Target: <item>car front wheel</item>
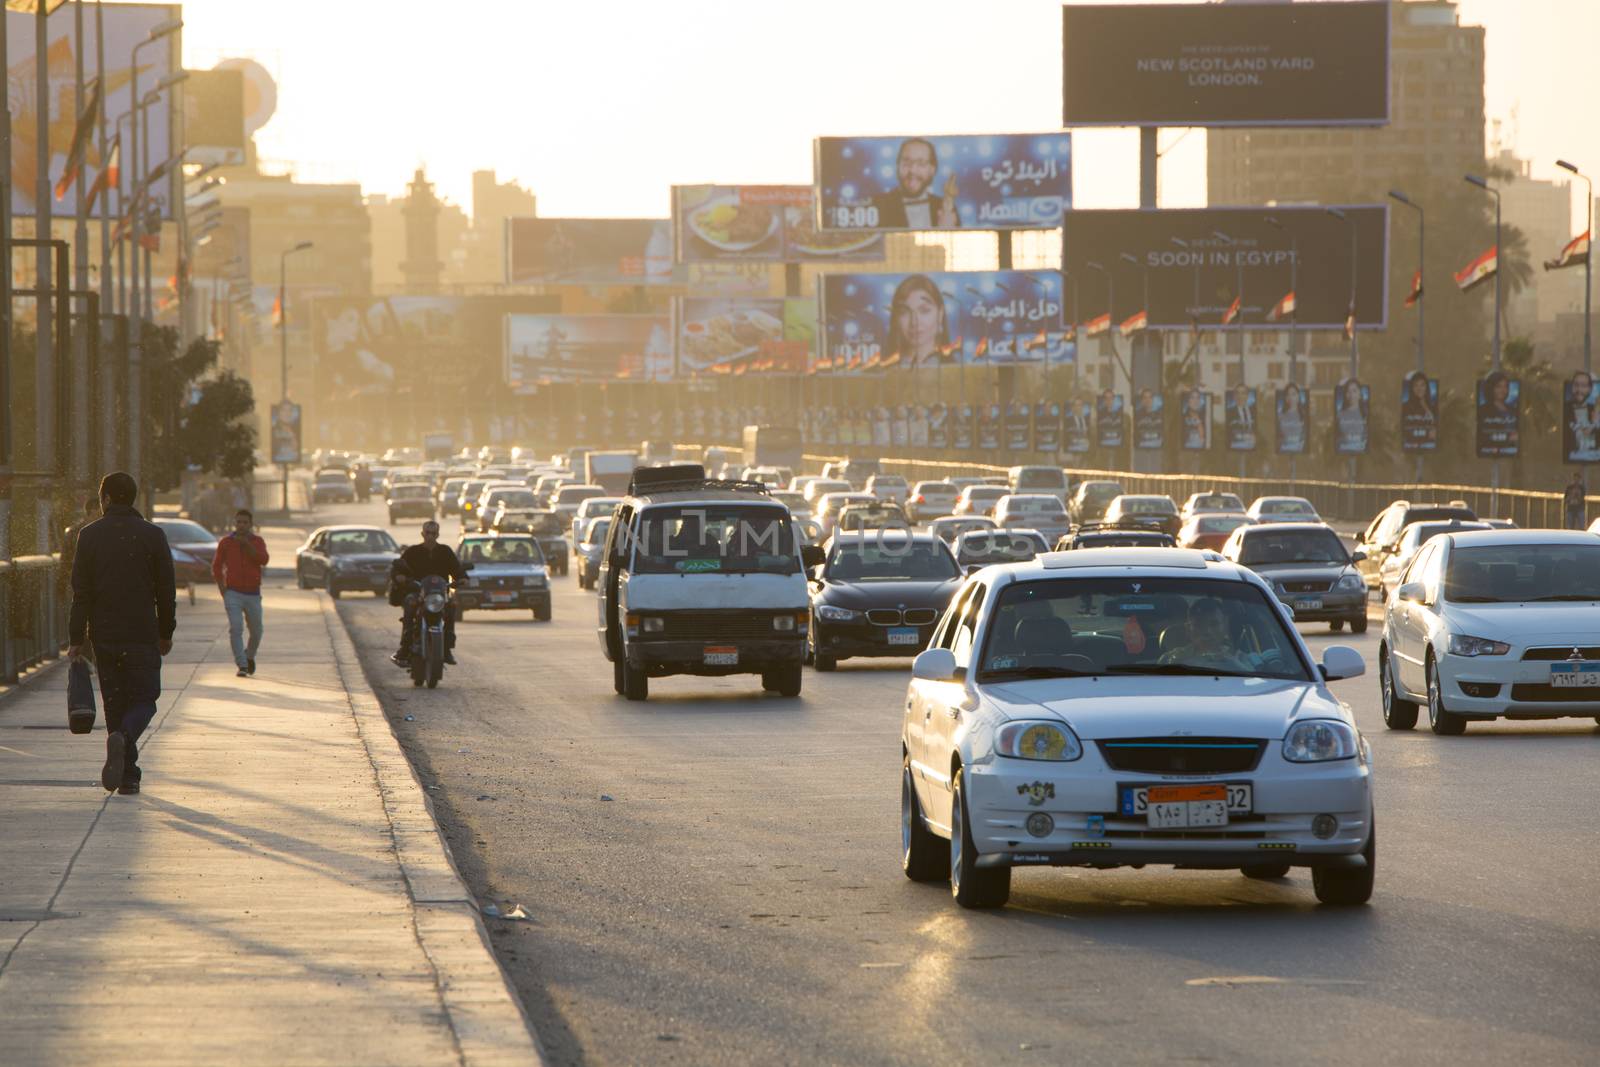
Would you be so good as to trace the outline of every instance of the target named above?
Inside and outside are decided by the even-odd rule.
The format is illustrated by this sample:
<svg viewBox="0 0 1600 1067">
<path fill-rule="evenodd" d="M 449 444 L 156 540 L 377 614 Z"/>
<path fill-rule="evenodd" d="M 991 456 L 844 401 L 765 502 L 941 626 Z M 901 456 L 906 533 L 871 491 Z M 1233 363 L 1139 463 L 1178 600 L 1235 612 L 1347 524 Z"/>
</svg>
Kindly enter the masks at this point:
<svg viewBox="0 0 1600 1067">
<path fill-rule="evenodd" d="M 908 754 L 902 764 L 901 825 L 902 837 L 902 868 L 908 879 L 919 882 L 934 882 L 948 880 L 950 873 L 949 843 L 929 830 L 923 817 L 917 799 Z"/>
<path fill-rule="evenodd" d="M 331 572 L 326 579 L 325 584 L 325 590 L 327 594 L 331 599 L 336 600 L 340 599 L 340 591 L 335 584 Z"/>
<path fill-rule="evenodd" d="M 1419 713 L 1419 705 L 1402 697 L 1396 687 L 1393 674 L 1393 666 L 1386 648 L 1380 648 L 1378 668 L 1384 721 L 1390 730 L 1409 730 L 1415 726 Z"/>
<path fill-rule="evenodd" d="M 624 661 L 622 665 L 622 676 L 623 684 L 622 693 L 627 700 L 634 701 L 644 701 L 648 699 L 648 691 L 649 683 L 648 676 L 643 668 L 636 668 Z"/>
<path fill-rule="evenodd" d="M 965 799 L 964 768 L 957 768 L 953 779 L 952 815 L 949 871 L 953 897 L 960 906 L 972 909 L 991 909 L 1004 906 L 1009 897 L 1011 871 L 1009 867 L 981 868 L 977 866 L 978 854 L 968 829 L 969 822 Z"/>
<path fill-rule="evenodd" d="M 1366 862 L 1364 867 L 1356 870 L 1324 868 L 1312 868 L 1314 892 L 1320 903 L 1337 906 L 1356 906 L 1368 903 L 1374 890 L 1376 867 L 1376 838 L 1375 818 L 1370 829 L 1368 841 L 1362 852 Z"/>
<path fill-rule="evenodd" d="M 1428 705 L 1429 722 L 1432 733 L 1442 736 L 1457 736 L 1463 734 L 1466 728 L 1466 718 L 1448 711 L 1443 704 L 1442 683 L 1434 660 L 1430 654 L 1427 665 Z"/>
</svg>

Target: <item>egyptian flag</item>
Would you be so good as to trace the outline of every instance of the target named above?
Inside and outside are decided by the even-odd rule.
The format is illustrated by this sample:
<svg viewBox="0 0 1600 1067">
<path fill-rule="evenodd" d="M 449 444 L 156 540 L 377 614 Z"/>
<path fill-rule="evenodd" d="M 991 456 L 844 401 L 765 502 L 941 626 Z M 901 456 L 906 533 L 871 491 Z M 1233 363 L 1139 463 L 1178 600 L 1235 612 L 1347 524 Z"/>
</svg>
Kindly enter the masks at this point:
<svg viewBox="0 0 1600 1067">
<path fill-rule="evenodd" d="M 1124 338 L 1129 337 L 1146 329 L 1148 324 L 1147 311 L 1141 310 L 1120 324 L 1119 331 Z"/>
<path fill-rule="evenodd" d="M 1556 259 L 1543 262 L 1543 266 L 1546 271 L 1584 265 L 1589 261 L 1590 239 L 1590 232 L 1586 231 L 1576 237 L 1566 245 Z"/>
<path fill-rule="evenodd" d="M 1095 337 L 1108 332 L 1111 326 L 1111 317 L 1109 312 L 1093 318 L 1084 324 L 1084 331 L 1086 336 Z"/>
<path fill-rule="evenodd" d="M 62 175 L 54 187 L 55 200 L 60 201 L 80 174 L 91 136 L 94 132 L 96 119 L 99 113 L 101 94 L 99 80 L 92 81 L 88 100 L 83 111 L 79 116 Z"/>
<path fill-rule="evenodd" d="M 273 327 L 283 326 L 285 321 L 285 305 L 284 292 L 281 287 L 274 300 L 271 315 L 271 322 Z"/>
<path fill-rule="evenodd" d="M 986 335 L 985 337 L 981 337 L 974 350 L 974 358 L 979 360 L 987 358 L 989 347 L 989 340 Z"/>
<path fill-rule="evenodd" d="M 1498 249 L 1495 245 L 1475 259 L 1460 271 L 1454 274 L 1454 280 L 1462 292 L 1466 292 L 1494 276 L 1497 271 L 1497 255 Z"/>
<path fill-rule="evenodd" d="M 1295 294 L 1291 291 L 1284 296 L 1268 313 L 1266 317 L 1267 321 L 1273 322 L 1280 321 L 1293 315 L 1295 310 Z"/>
<path fill-rule="evenodd" d="M 113 139 L 108 158 L 97 174 L 87 196 L 87 209 L 92 211 L 97 198 L 119 184 L 120 170 L 120 134 Z"/>
<path fill-rule="evenodd" d="M 1354 305 L 1351 305 L 1343 329 L 1343 335 L 1346 340 L 1353 340 L 1356 324 L 1356 314 Z"/>
<path fill-rule="evenodd" d="M 1410 291 L 1404 301 L 1404 307 L 1409 308 L 1416 306 L 1423 294 L 1422 276 L 1420 269 L 1413 273 Z"/>
<path fill-rule="evenodd" d="M 1241 311 L 1241 297 L 1237 296 L 1225 312 L 1221 321 L 1224 326 L 1229 325 L 1235 321 L 1239 316 Z"/>
<path fill-rule="evenodd" d="M 1041 329 L 1033 338 L 1026 343 L 1026 349 L 1030 351 L 1046 346 L 1048 343 L 1047 331 Z"/>
<path fill-rule="evenodd" d="M 159 230 L 153 230 L 139 234 L 138 243 L 140 248 L 151 254 L 159 254 L 161 247 L 161 238 Z"/>
</svg>

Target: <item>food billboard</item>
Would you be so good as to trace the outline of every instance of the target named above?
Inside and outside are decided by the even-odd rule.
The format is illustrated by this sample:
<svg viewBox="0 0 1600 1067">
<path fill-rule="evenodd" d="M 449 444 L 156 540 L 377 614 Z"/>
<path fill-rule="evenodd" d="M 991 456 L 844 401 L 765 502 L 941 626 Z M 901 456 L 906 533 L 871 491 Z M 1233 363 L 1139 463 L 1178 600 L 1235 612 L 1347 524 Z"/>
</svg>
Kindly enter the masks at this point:
<svg viewBox="0 0 1600 1067">
<path fill-rule="evenodd" d="M 809 299 L 747 298 L 683 298 L 675 302 L 675 334 L 677 345 L 677 375 L 686 377 L 756 373 L 804 373 L 808 368 L 816 333 L 816 302 Z"/>
<path fill-rule="evenodd" d="M 690 264 L 736 261 L 780 262 L 881 261 L 884 257 L 884 240 L 878 234 L 825 232 L 818 230 L 814 188 L 797 185 L 694 185 L 673 187 L 673 222 L 677 260 Z"/>
</svg>

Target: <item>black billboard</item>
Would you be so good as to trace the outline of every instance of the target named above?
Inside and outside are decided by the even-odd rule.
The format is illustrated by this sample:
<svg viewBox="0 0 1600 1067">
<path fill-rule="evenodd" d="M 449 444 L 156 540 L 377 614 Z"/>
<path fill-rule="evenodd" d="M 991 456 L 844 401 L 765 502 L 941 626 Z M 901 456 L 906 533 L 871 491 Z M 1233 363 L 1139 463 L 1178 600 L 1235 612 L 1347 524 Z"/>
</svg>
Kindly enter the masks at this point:
<svg viewBox="0 0 1600 1067">
<path fill-rule="evenodd" d="M 1110 310 L 1113 322 L 1121 322 L 1142 309 L 1148 312 L 1150 329 L 1218 329 L 1238 293 L 1239 257 L 1243 259 L 1242 315 L 1246 329 L 1289 328 L 1291 315 L 1272 313 L 1296 287 L 1294 323 L 1303 329 L 1343 329 L 1349 309 L 1351 289 L 1351 236 L 1346 223 L 1320 207 L 1277 207 L 1140 210 L 1078 210 L 1068 213 L 1063 228 L 1063 268 L 1070 293 L 1075 282 L 1080 318 L 1086 321 L 1107 310 L 1105 276 L 1087 264 L 1095 262 L 1114 273 L 1116 306 Z M 1386 204 L 1340 207 L 1356 229 L 1356 328 L 1382 329 L 1387 323 L 1388 211 Z M 1145 269 L 1148 273 L 1150 306 L 1144 307 Z M 1124 252 L 1137 258 L 1138 266 L 1121 259 Z M 1298 256 L 1298 272 L 1290 270 Z"/>
<path fill-rule="evenodd" d="M 1069 5 L 1063 8 L 1063 126 L 1258 126 L 1385 125 L 1389 120 L 1389 0 L 1290 3 Z"/>
</svg>

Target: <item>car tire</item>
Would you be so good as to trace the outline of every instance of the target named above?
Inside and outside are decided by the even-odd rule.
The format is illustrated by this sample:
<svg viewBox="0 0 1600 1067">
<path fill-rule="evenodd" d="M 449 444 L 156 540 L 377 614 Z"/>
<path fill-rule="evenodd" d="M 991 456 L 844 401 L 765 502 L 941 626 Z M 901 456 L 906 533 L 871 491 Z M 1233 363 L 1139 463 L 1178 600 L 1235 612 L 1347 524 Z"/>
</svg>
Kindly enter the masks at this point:
<svg viewBox="0 0 1600 1067">
<path fill-rule="evenodd" d="M 815 652 L 813 656 L 813 663 L 814 669 L 820 672 L 832 672 L 837 669 L 838 661 L 834 656 L 819 652 Z"/>
<path fill-rule="evenodd" d="M 926 883 L 947 881 L 950 874 L 949 842 L 935 834 L 928 828 L 920 810 L 912 777 L 909 754 L 903 757 L 901 791 L 902 867 L 906 877 L 912 881 Z"/>
<path fill-rule="evenodd" d="M 629 701 L 644 701 L 648 699 L 649 678 L 644 669 L 634 667 L 624 661 L 622 669 L 623 677 L 622 695 Z"/>
<path fill-rule="evenodd" d="M 1291 865 L 1287 863 L 1273 863 L 1269 864 L 1254 864 L 1240 868 L 1244 877 L 1257 880 L 1275 880 L 1285 878 L 1291 869 Z"/>
<path fill-rule="evenodd" d="M 980 868 L 976 865 L 978 856 L 969 831 L 965 797 L 964 768 L 957 767 L 952 782 L 952 834 L 948 867 L 953 897 L 960 906 L 971 909 L 991 909 L 1004 906 L 1009 897 L 1011 874 L 1010 867 Z"/>
<path fill-rule="evenodd" d="M 296 579 L 297 589 L 306 590 L 312 588 L 304 573 L 303 568 L 297 565 L 296 570 Z"/>
<path fill-rule="evenodd" d="M 1353 617 L 1349 620 L 1350 630 L 1352 634 L 1363 634 L 1368 631 L 1369 621 L 1364 612 L 1361 616 Z"/>
<path fill-rule="evenodd" d="M 1344 620 L 1333 620 L 1329 622 L 1330 632 L 1337 633 L 1342 631 L 1344 626 Z"/>
<path fill-rule="evenodd" d="M 1374 890 L 1376 870 L 1376 835 L 1374 818 L 1367 843 L 1362 852 L 1367 866 L 1358 870 L 1346 870 L 1314 867 L 1312 871 L 1313 889 L 1318 901 L 1325 905 L 1340 906 L 1358 906 L 1368 903 Z"/>
<path fill-rule="evenodd" d="M 761 676 L 764 690 L 775 692 L 781 696 L 791 698 L 799 696 L 802 688 L 802 673 L 800 663 L 784 664 L 763 670 Z"/>
<path fill-rule="evenodd" d="M 334 583 L 330 573 L 325 582 L 325 590 L 327 594 L 331 599 L 336 600 L 340 599 L 341 592 Z"/>
<path fill-rule="evenodd" d="M 619 695 L 623 694 L 624 690 L 624 668 L 622 659 L 618 658 L 613 661 L 613 673 L 614 691 Z"/>
<path fill-rule="evenodd" d="M 549 622 L 552 617 L 552 609 L 548 606 L 541 606 L 532 609 L 533 618 L 538 622 Z"/>
<path fill-rule="evenodd" d="M 1378 665 L 1383 717 L 1387 728 L 1391 730 L 1411 730 L 1416 724 L 1420 709 L 1418 704 L 1401 696 L 1395 685 L 1389 653 L 1385 647 L 1380 646 Z"/>
<path fill-rule="evenodd" d="M 1430 654 L 1426 667 L 1426 673 L 1428 689 L 1428 710 L 1429 724 L 1433 733 L 1440 736 L 1458 736 L 1464 734 L 1466 727 L 1466 718 L 1448 711 L 1443 704 L 1442 683 L 1439 679 L 1434 657 Z"/>
</svg>

